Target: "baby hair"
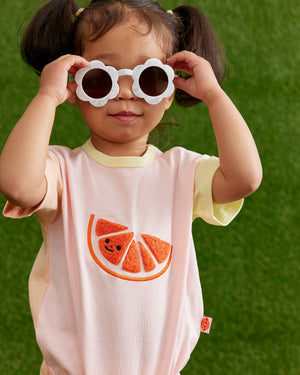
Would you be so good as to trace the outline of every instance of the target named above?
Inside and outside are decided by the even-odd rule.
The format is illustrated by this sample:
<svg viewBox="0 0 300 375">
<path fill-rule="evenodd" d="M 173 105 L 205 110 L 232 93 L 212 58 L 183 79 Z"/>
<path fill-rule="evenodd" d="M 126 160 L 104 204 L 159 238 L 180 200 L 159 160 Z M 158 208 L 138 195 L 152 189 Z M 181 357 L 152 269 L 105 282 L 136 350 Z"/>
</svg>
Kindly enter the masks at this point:
<svg viewBox="0 0 300 375">
<path fill-rule="evenodd" d="M 39 10 L 25 30 L 21 44 L 21 53 L 23 58 L 39 75 L 42 71 L 44 66 L 65 54 L 74 54 L 81 55 L 84 51 L 84 44 L 86 40 L 95 40 L 106 34 L 115 26 L 127 20 L 128 15 L 133 13 L 148 25 L 149 32 L 153 30 L 162 49 L 168 57 L 177 52 L 184 50 L 191 51 L 208 60 L 212 67 L 220 84 L 223 80 L 225 73 L 225 65 L 223 55 L 216 38 L 212 27 L 203 13 L 195 7 L 182 5 L 176 8 L 171 12 L 167 12 L 156 0 L 94 0 L 80 12 L 76 15 L 80 8 L 74 0 L 51 0 Z M 179 105 L 186 107 L 194 105 L 201 101 L 180 90 L 176 90 L 175 98 Z"/>
</svg>

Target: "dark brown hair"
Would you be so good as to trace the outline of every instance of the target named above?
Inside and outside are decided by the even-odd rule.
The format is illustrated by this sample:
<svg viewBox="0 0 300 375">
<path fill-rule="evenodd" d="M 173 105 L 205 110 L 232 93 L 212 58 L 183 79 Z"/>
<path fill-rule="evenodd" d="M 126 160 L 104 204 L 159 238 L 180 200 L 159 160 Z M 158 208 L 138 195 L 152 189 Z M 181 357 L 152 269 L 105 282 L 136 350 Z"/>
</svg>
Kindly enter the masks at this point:
<svg viewBox="0 0 300 375">
<path fill-rule="evenodd" d="M 75 14 L 80 8 L 74 0 L 52 0 L 39 10 L 25 30 L 21 44 L 21 51 L 23 59 L 40 75 L 45 65 L 56 59 L 60 56 L 68 53 L 81 55 L 83 52 L 85 39 L 94 40 L 104 35 L 116 25 L 124 21 L 129 12 L 133 12 L 148 24 L 149 31 L 154 30 L 166 53 L 169 57 L 176 52 L 183 50 L 191 51 L 208 60 L 212 67 L 220 84 L 223 80 L 225 73 L 225 65 L 222 52 L 218 45 L 212 26 L 202 12 L 193 6 L 180 6 L 174 9 L 172 14 L 168 13 L 156 0 L 92 0 L 76 18 Z M 187 107 L 197 104 L 199 100 L 180 90 L 176 90 L 175 98 L 179 105 Z"/>
</svg>

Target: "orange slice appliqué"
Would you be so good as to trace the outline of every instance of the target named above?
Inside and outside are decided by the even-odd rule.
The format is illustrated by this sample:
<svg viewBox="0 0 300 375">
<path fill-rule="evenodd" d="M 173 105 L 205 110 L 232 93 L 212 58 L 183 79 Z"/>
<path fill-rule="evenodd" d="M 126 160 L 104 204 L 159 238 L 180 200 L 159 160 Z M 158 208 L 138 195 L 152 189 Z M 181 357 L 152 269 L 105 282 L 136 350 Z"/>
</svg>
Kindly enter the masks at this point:
<svg viewBox="0 0 300 375">
<path fill-rule="evenodd" d="M 127 249 L 133 238 L 133 233 L 125 233 L 123 234 L 113 235 L 104 237 L 99 239 L 98 244 L 100 250 L 104 257 L 117 266 L 119 264 L 124 254 Z"/>
<path fill-rule="evenodd" d="M 172 246 L 167 242 L 157 237 L 147 234 L 140 234 L 140 241 L 135 241 L 135 234 L 129 231 L 127 226 L 115 223 L 102 219 L 95 220 L 95 215 L 90 216 L 87 235 L 89 250 L 95 262 L 105 271 L 111 275 L 123 279 L 133 281 L 146 281 L 155 279 L 165 273 L 170 264 L 172 253 Z"/>
</svg>

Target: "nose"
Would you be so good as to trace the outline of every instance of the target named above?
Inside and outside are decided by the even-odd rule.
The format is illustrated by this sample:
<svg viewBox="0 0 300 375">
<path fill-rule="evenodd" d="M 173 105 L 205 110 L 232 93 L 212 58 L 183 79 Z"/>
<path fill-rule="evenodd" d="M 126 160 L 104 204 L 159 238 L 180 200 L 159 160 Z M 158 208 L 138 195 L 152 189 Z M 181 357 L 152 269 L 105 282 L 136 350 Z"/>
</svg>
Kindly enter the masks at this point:
<svg viewBox="0 0 300 375">
<path fill-rule="evenodd" d="M 132 77 L 128 75 L 123 75 L 125 76 L 120 76 L 118 80 L 119 90 L 119 92 L 116 98 L 114 99 L 119 100 L 133 100 L 137 99 L 132 90 L 133 83 L 133 79 Z"/>
</svg>

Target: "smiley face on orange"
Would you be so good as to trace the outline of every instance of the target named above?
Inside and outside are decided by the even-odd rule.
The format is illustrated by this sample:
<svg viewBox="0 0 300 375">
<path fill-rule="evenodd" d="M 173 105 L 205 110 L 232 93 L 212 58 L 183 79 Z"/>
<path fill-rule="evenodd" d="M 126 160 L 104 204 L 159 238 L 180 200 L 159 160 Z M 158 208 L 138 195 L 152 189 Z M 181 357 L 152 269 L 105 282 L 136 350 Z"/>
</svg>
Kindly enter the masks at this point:
<svg viewBox="0 0 300 375">
<path fill-rule="evenodd" d="M 134 233 L 123 233 L 125 234 L 120 234 L 112 236 L 100 238 L 98 242 L 99 249 L 105 258 L 115 265 L 119 264 L 126 250 L 134 237 Z"/>
</svg>

